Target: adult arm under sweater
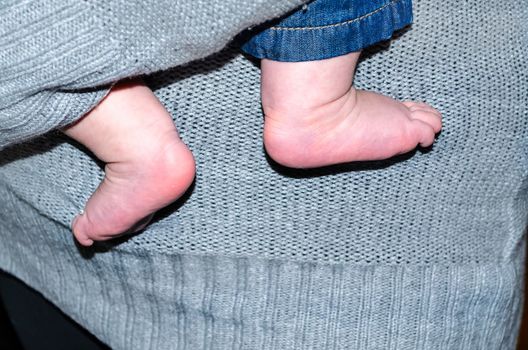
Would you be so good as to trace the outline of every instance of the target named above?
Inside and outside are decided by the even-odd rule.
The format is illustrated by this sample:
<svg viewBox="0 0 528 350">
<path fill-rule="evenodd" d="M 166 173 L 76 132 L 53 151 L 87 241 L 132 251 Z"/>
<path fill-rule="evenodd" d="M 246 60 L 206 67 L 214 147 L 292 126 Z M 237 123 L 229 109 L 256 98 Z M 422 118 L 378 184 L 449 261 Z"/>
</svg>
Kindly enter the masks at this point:
<svg viewBox="0 0 528 350">
<path fill-rule="evenodd" d="M 302 0 L 193 0 L 120 1 L 37 0 L 23 1 L 2 1 L 0 11 L 0 149 L 67 125 L 79 119 L 104 97 L 112 83 L 125 78 L 147 74 L 179 65 L 205 57 L 221 49 L 238 33 L 248 27 L 280 15 L 301 4 Z"/>
</svg>

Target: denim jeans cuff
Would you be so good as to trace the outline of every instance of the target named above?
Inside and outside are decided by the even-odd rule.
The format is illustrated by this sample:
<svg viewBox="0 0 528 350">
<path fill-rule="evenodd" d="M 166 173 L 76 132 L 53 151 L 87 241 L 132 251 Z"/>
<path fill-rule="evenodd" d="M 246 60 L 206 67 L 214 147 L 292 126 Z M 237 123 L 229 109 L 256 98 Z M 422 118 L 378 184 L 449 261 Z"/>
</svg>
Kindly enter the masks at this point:
<svg viewBox="0 0 528 350">
<path fill-rule="evenodd" d="M 388 0 L 376 8 L 358 17 L 335 23 L 312 26 L 283 26 L 281 21 L 276 26 L 269 27 L 255 35 L 248 41 L 241 46 L 243 51 L 257 58 L 267 58 L 272 60 L 292 62 L 318 60 L 334 57 L 357 51 L 384 40 L 390 39 L 394 32 L 412 23 L 412 0 Z"/>
</svg>

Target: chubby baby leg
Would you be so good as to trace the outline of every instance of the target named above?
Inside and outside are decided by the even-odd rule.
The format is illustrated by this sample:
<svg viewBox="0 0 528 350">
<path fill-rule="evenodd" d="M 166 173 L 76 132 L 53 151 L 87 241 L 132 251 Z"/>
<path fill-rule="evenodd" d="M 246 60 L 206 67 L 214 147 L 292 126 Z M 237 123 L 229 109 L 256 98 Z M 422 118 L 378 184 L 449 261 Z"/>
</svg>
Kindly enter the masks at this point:
<svg viewBox="0 0 528 350">
<path fill-rule="evenodd" d="M 355 89 L 352 84 L 355 69 L 360 52 L 318 61 L 296 62 L 280 62 L 264 59 L 261 64 L 262 72 L 261 85 L 262 103 L 265 116 L 264 131 L 264 145 L 269 155 L 280 164 L 295 168 L 310 168 L 355 161 L 376 160 L 384 159 L 413 150 L 418 145 L 426 147 L 433 143 L 435 135 L 442 127 L 441 114 L 431 106 L 420 102 L 400 102 L 377 93 Z"/>
<path fill-rule="evenodd" d="M 130 82 L 116 85 L 105 99 L 95 108 L 75 124 L 64 130 L 66 134 L 84 145 L 105 163 L 105 177 L 97 189 L 89 199 L 83 212 L 74 219 L 72 226 L 73 233 L 81 245 L 88 246 L 97 241 L 110 239 L 127 232 L 140 229 L 146 222 L 151 214 L 172 202 L 182 195 L 193 181 L 195 173 L 195 164 L 191 152 L 181 140 L 170 116 L 149 88 L 138 82 Z"/>
</svg>

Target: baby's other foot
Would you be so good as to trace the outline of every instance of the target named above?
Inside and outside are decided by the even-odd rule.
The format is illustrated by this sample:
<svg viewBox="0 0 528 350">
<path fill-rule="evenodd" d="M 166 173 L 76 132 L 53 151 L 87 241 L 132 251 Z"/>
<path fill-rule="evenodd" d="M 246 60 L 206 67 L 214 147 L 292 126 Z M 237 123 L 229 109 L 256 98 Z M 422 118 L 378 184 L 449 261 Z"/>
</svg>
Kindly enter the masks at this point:
<svg viewBox="0 0 528 350">
<path fill-rule="evenodd" d="M 369 91 L 356 90 L 351 84 L 358 53 L 320 61 L 295 63 L 292 68 L 291 63 L 273 62 L 274 67 L 267 66 L 263 61 L 263 86 L 262 95 L 265 118 L 264 131 L 264 145 L 269 155 L 280 164 L 295 168 L 311 168 L 355 161 L 380 160 L 411 151 L 419 145 L 425 148 L 433 144 L 435 135 L 442 127 L 441 114 L 431 106 L 420 102 L 400 102 L 389 97 Z M 284 87 L 285 81 L 294 81 L 294 86 Z"/>
<path fill-rule="evenodd" d="M 136 231 L 144 227 L 153 213 L 177 199 L 184 193 L 193 181 L 195 173 L 195 164 L 191 152 L 181 140 L 171 117 L 149 88 L 139 82 L 118 84 L 101 103 L 78 122 L 65 130 L 66 134 L 83 144 L 95 154 L 98 158 L 106 163 L 104 179 L 89 199 L 82 213 L 75 218 L 72 225 L 74 235 L 81 245 L 89 246 L 95 241 L 110 239 L 131 231 Z"/>
</svg>

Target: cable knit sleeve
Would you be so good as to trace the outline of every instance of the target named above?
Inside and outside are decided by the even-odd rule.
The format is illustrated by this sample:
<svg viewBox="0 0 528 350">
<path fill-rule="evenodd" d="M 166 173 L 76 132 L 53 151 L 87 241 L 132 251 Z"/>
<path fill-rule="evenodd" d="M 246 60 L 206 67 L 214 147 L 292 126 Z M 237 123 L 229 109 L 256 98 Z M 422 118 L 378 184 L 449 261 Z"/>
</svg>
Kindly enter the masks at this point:
<svg viewBox="0 0 528 350">
<path fill-rule="evenodd" d="M 98 0 L 13 0 L 1 2 L 0 8 L 0 148 L 38 136 L 50 130 L 65 126 L 77 120 L 101 100 L 108 91 L 112 83 L 124 78 L 147 74 L 179 65 L 207 56 L 221 49 L 238 33 L 248 27 L 280 15 L 301 4 L 303 0 L 180 0 L 131 1 L 123 0 L 110 1 Z"/>
</svg>

